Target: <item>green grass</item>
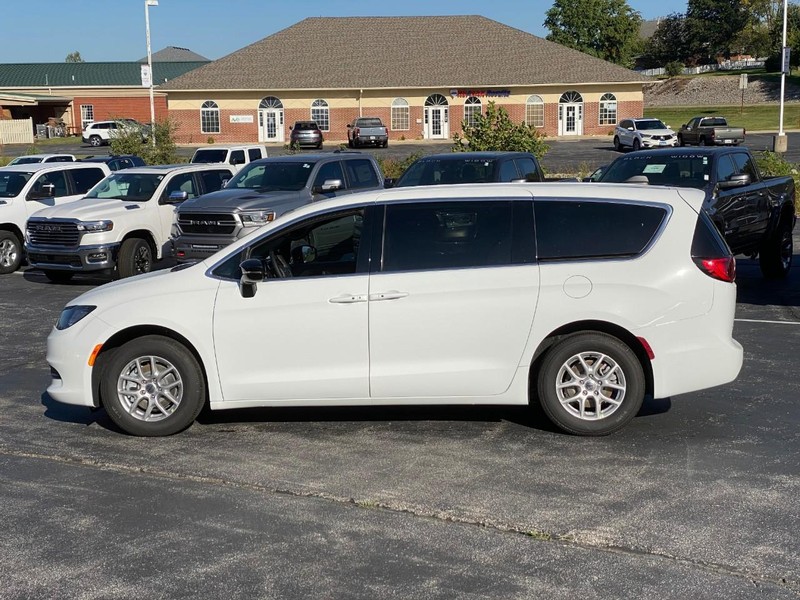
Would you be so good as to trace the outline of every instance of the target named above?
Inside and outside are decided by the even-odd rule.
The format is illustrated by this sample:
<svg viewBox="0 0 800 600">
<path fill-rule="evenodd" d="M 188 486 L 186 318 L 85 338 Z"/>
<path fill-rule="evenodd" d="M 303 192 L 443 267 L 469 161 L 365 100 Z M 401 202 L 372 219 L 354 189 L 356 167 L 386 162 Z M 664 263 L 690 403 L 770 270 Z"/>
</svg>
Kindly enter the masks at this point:
<svg viewBox="0 0 800 600">
<path fill-rule="evenodd" d="M 777 132 L 779 128 L 779 104 L 762 104 L 758 105 L 732 106 L 685 106 L 647 107 L 644 111 L 644 116 L 658 118 L 676 130 L 695 116 L 717 115 L 726 117 L 730 125 L 743 127 L 749 131 L 772 131 Z M 784 104 L 784 129 L 795 129 L 800 128 L 800 104 Z"/>
</svg>

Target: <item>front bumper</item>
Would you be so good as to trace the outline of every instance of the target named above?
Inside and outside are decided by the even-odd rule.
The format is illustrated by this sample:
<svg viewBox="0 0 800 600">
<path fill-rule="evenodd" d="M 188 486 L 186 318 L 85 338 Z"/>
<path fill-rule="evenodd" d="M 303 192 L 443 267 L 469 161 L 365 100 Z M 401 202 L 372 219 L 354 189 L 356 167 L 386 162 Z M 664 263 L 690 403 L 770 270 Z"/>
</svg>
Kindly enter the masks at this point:
<svg viewBox="0 0 800 600">
<path fill-rule="evenodd" d="M 199 261 L 204 260 L 244 236 L 215 236 L 181 235 L 171 240 L 173 257 L 180 263 Z M 243 234 L 250 232 L 242 229 Z"/>
<path fill-rule="evenodd" d="M 662 140 L 642 139 L 641 144 L 642 148 L 646 148 L 650 149 L 654 148 L 675 147 L 677 146 L 677 140 L 678 139 L 674 138 L 670 140 Z"/>
<path fill-rule="evenodd" d="M 57 248 L 45 246 L 26 245 L 27 258 L 31 266 L 39 268 L 74 272 L 99 271 L 113 269 L 116 265 L 120 244 L 115 243 L 68 248 Z"/>
</svg>

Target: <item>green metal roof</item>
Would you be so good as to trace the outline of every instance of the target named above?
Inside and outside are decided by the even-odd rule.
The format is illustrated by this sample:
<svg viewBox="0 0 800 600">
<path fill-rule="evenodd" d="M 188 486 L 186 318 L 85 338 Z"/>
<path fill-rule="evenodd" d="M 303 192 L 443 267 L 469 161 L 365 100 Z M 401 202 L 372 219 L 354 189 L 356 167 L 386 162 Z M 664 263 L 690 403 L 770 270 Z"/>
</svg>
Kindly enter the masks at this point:
<svg viewBox="0 0 800 600">
<path fill-rule="evenodd" d="M 98 62 L 68 63 L 55 63 L 0 64 L 0 88 L 59 87 L 141 86 L 141 62 Z M 154 85 L 160 85 L 208 63 L 199 61 L 190 62 L 158 62 L 153 64 L 154 78 Z"/>
</svg>

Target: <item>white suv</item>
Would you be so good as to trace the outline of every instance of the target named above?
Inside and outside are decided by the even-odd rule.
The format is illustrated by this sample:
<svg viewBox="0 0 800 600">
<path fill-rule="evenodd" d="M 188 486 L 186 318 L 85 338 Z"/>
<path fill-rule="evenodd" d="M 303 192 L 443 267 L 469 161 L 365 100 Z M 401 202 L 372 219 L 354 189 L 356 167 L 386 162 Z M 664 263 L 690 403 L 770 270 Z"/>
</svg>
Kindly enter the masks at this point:
<svg viewBox="0 0 800 600">
<path fill-rule="evenodd" d="M 614 147 L 618 152 L 630 146 L 634 151 L 647 148 L 670 147 L 676 146 L 678 142 L 676 134 L 671 128 L 658 119 L 648 118 L 622 120 L 615 128 L 613 141 Z"/>
<path fill-rule="evenodd" d="M 65 307 L 49 337 L 47 357 L 53 377 L 47 392 L 59 402 L 102 407 L 123 430 L 141 436 L 169 435 L 190 426 L 207 401 L 211 410 L 263 406 L 526 404 L 536 400 L 557 426 L 572 434 L 603 435 L 619 430 L 636 415 L 646 395 L 664 398 L 730 382 L 740 373 L 743 351 L 732 335 L 736 291 L 734 258 L 702 209 L 701 191 L 631 185 L 549 183 L 419 187 L 355 194 L 312 203 L 286 214 L 201 263 L 102 286 L 75 299 Z"/>
<path fill-rule="evenodd" d="M 82 139 L 83 143 L 87 143 L 94 147 L 110 144 L 110 140 L 116 135 L 118 131 L 140 131 L 143 140 L 148 138 L 149 127 L 132 119 L 118 119 L 120 120 L 96 121 L 88 124 L 82 132 Z"/>
</svg>

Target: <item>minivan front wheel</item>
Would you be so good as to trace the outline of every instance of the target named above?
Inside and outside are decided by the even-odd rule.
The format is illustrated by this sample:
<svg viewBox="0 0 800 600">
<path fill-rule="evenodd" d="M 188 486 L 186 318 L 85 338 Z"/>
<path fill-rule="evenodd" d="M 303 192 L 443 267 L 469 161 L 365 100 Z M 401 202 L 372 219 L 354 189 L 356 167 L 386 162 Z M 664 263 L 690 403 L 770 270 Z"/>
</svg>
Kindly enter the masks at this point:
<svg viewBox="0 0 800 600">
<path fill-rule="evenodd" d="M 568 433 L 590 436 L 608 435 L 624 427 L 637 413 L 642 405 L 645 389 L 645 380 L 642 366 L 633 351 L 619 339 L 601 332 L 587 332 L 567 337 L 548 351 L 542 363 L 537 383 L 538 396 L 544 411 L 554 424 Z"/>
<path fill-rule="evenodd" d="M 104 407 L 115 424 L 128 433 L 139 436 L 166 436 L 182 431 L 192 424 L 200 412 L 205 402 L 205 382 L 202 370 L 194 355 L 177 340 L 157 335 L 148 335 L 129 341 L 113 352 L 101 375 L 101 394 Z"/>
</svg>

